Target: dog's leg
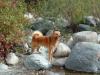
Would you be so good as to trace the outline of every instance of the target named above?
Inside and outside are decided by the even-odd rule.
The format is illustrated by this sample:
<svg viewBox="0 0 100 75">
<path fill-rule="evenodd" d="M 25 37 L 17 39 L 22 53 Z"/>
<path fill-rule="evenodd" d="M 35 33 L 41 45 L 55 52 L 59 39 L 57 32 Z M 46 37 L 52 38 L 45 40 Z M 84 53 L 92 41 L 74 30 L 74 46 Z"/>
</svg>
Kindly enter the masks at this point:
<svg viewBox="0 0 100 75">
<path fill-rule="evenodd" d="M 52 48 L 50 46 L 49 48 L 48 54 L 49 58 L 50 63 L 52 60 Z"/>
<path fill-rule="evenodd" d="M 37 46 L 35 43 L 32 43 L 32 52 L 35 52 L 35 50 Z"/>
</svg>

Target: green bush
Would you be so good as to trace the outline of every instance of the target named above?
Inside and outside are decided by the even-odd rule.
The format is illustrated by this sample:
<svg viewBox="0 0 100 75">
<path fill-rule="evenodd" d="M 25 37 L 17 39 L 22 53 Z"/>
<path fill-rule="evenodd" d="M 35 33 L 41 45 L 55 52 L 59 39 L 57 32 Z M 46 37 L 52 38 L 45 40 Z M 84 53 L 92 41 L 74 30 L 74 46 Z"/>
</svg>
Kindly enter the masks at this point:
<svg viewBox="0 0 100 75">
<path fill-rule="evenodd" d="M 20 1 L 17 1 L 17 5 L 16 8 L 12 8 L 10 5 L 12 0 L 7 0 L 9 1 L 5 0 L 7 1 L 3 1 L 7 6 L 0 8 L 0 32 L 4 34 L 6 37 L 6 38 L 8 41 L 11 40 L 15 39 L 16 41 L 16 39 L 19 40 L 23 35 L 23 29 L 26 24 L 27 26 L 27 22 L 28 23 L 24 17 L 24 13 L 26 9 L 25 5 L 23 1 L 24 0 Z"/>
</svg>

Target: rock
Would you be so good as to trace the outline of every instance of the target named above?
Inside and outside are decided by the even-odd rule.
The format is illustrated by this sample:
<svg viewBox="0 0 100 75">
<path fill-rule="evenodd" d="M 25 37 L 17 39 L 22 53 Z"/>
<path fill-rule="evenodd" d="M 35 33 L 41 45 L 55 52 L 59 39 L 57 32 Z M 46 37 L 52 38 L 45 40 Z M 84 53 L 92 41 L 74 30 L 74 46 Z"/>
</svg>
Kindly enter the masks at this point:
<svg viewBox="0 0 100 75">
<path fill-rule="evenodd" d="M 14 65 L 18 63 L 19 62 L 19 58 L 14 54 L 16 53 L 10 53 L 7 55 L 6 62 L 7 64 Z"/>
<path fill-rule="evenodd" d="M 24 18 L 25 18 L 31 23 L 35 22 L 37 20 L 35 18 L 31 13 L 27 12 L 24 14 Z"/>
<path fill-rule="evenodd" d="M 63 43 L 59 43 L 54 53 L 54 57 L 63 57 L 68 56 L 71 51 L 69 47 Z"/>
<path fill-rule="evenodd" d="M 26 53 L 28 51 L 29 47 L 27 43 L 24 43 L 24 48 Z"/>
<path fill-rule="evenodd" d="M 85 24 L 89 24 L 88 25 L 100 27 L 100 19 L 98 17 L 90 16 L 86 16 L 84 17 L 85 21 Z"/>
<path fill-rule="evenodd" d="M 33 31 L 32 29 L 26 29 L 25 32 L 26 36 L 25 34 L 24 41 L 25 41 L 23 45 L 25 48 L 24 44 L 27 43 L 28 47 L 31 47 L 31 44 Z"/>
<path fill-rule="evenodd" d="M 75 44 L 78 42 L 92 42 L 97 43 L 97 33 L 92 31 L 81 31 L 83 32 L 78 32 L 73 34 L 74 45 Z"/>
<path fill-rule="evenodd" d="M 73 47 L 74 43 L 73 37 L 71 36 L 67 42 L 66 44 L 67 44 L 70 49 Z"/>
<path fill-rule="evenodd" d="M 88 25 L 83 24 L 79 24 L 79 31 L 92 31 L 92 28 Z"/>
<path fill-rule="evenodd" d="M 45 34 L 51 29 L 53 29 L 53 22 L 49 20 L 45 19 L 41 19 L 43 20 L 36 20 L 32 25 L 31 29 L 34 30 L 38 30 L 42 32 L 44 34 Z"/>
<path fill-rule="evenodd" d="M 24 64 L 27 69 L 34 70 L 38 70 L 45 69 L 49 69 L 51 66 L 50 62 L 42 55 L 40 54 L 31 54 L 33 55 L 28 55 L 30 56 L 26 57 L 26 61 L 25 59 Z"/>
<path fill-rule="evenodd" d="M 42 45 L 39 49 L 39 51 L 43 57 L 44 56 L 47 60 L 48 58 L 48 48 L 47 48 L 43 46 Z"/>
<path fill-rule="evenodd" d="M 100 67 L 99 64 L 100 66 L 100 60 L 99 62 L 100 56 L 100 45 L 98 44 L 97 44 L 90 42 L 80 42 L 76 44 L 72 50 L 71 53 L 65 63 L 65 68 L 77 71 L 92 72 L 97 72 Z"/>
<path fill-rule="evenodd" d="M 68 57 L 64 57 L 62 58 L 53 58 L 52 64 L 55 66 L 59 66 L 63 67 L 64 66 L 66 61 Z"/>
<path fill-rule="evenodd" d="M 97 39 L 99 44 L 100 42 L 100 34 L 98 34 L 98 38 Z"/>
<path fill-rule="evenodd" d="M 32 17 L 34 16 L 30 13 L 28 12 L 24 14 L 24 17 L 30 19 L 34 18 Z"/>
<path fill-rule="evenodd" d="M 100 27 L 100 19 L 98 18 L 94 18 L 96 19 L 97 27 Z"/>
<path fill-rule="evenodd" d="M 8 70 L 8 66 L 4 64 L 0 63 L 0 71 L 3 71 Z"/>
<path fill-rule="evenodd" d="M 51 17 L 47 18 L 49 17 L 43 18 L 40 17 L 40 20 L 38 17 L 36 20 L 32 25 L 31 28 L 33 30 L 37 30 L 41 31 L 45 36 L 46 34 L 49 30 L 53 30 L 55 26 L 57 30 L 58 28 L 61 32 L 63 30 L 64 32 L 65 27 L 70 25 L 69 21 L 63 18 L 64 17 L 56 18 L 55 17 L 51 18 L 53 17 L 49 18 Z"/>
<path fill-rule="evenodd" d="M 51 36 L 49 35 L 53 33 L 53 30 L 49 30 L 46 34 L 47 36 Z"/>
<path fill-rule="evenodd" d="M 85 18 L 85 24 L 90 25 L 95 27 L 97 25 L 96 20 L 94 16 L 87 16 L 83 17 Z"/>
<path fill-rule="evenodd" d="M 57 20 L 55 22 L 56 25 L 61 26 L 61 28 L 63 28 L 69 26 L 70 24 L 68 20 L 62 17 L 61 17 L 57 18 Z"/>
</svg>

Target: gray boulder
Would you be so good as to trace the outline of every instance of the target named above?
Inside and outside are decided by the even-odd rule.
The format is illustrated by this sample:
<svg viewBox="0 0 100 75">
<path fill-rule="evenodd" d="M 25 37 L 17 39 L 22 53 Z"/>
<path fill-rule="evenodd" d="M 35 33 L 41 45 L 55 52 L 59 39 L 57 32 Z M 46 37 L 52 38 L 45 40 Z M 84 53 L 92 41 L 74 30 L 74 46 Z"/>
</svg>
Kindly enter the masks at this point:
<svg viewBox="0 0 100 75">
<path fill-rule="evenodd" d="M 92 42 L 97 43 L 97 33 L 92 31 L 81 31 L 83 32 L 78 32 L 73 34 L 73 37 L 74 43 L 81 42 Z"/>
<path fill-rule="evenodd" d="M 71 51 L 69 47 L 63 43 L 59 43 L 54 53 L 54 57 L 64 57 L 69 55 Z"/>
<path fill-rule="evenodd" d="M 49 61 L 43 56 L 39 54 L 31 54 L 33 55 L 28 55 L 30 56 L 26 57 L 26 60 L 24 62 L 25 67 L 28 69 L 35 70 L 48 69 L 52 66 L 51 65 Z"/>
<path fill-rule="evenodd" d="M 39 53 L 35 53 L 28 56 L 26 58 L 24 61 L 24 64 L 27 69 L 36 70 L 45 69 L 49 69 L 51 67 L 51 63 L 48 61 L 48 57 L 47 48 L 42 47 L 38 50 L 41 51 Z"/>
<path fill-rule="evenodd" d="M 65 68 L 77 71 L 92 72 L 98 72 L 98 69 L 100 69 L 100 63 L 99 58 L 100 60 L 100 45 L 98 44 L 93 43 L 89 42 L 79 42 L 81 43 L 77 43 L 72 50 L 72 51 L 67 60 L 66 59 Z"/>
</svg>

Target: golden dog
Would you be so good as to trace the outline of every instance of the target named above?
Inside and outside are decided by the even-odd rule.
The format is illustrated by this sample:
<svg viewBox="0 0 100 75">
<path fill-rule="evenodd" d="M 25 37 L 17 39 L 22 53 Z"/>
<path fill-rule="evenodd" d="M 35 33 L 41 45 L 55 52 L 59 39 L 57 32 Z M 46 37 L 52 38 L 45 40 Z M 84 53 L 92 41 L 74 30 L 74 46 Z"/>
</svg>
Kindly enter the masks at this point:
<svg viewBox="0 0 100 75">
<path fill-rule="evenodd" d="M 59 42 L 60 38 L 61 35 L 59 31 L 53 31 L 53 33 L 49 36 L 43 36 L 43 35 L 40 31 L 36 31 L 33 33 L 32 40 L 32 49 L 34 53 L 34 50 L 40 47 L 40 46 L 44 46 L 48 48 L 48 51 L 49 61 L 51 61 L 53 56 L 53 52 L 54 50 L 57 46 Z M 38 50 L 37 49 L 37 51 L 38 51 Z"/>
</svg>

